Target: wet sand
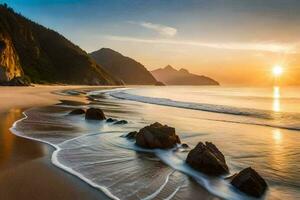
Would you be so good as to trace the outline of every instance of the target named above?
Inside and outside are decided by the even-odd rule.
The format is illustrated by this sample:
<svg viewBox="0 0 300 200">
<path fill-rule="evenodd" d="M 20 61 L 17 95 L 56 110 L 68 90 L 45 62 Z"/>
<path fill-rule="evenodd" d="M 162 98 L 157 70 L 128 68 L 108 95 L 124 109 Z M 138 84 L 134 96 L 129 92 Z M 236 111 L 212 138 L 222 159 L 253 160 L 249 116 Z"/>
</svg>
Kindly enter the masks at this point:
<svg viewBox="0 0 300 200">
<path fill-rule="evenodd" d="M 62 97 L 51 92 L 72 88 L 81 88 L 78 86 L 37 86 L 35 87 L 0 87 L 0 177 L 0 199 L 7 200 L 22 199 L 29 200 L 41 199 L 45 200 L 60 199 L 72 200 L 81 199 L 108 199 L 102 192 L 91 187 L 80 179 L 69 174 L 51 164 L 50 157 L 54 149 L 48 145 L 18 137 L 11 133 L 9 129 L 15 121 L 23 117 L 21 112 L 25 109 L 35 106 L 44 106 L 59 103 L 60 100 L 79 100 L 75 97 Z"/>
</svg>

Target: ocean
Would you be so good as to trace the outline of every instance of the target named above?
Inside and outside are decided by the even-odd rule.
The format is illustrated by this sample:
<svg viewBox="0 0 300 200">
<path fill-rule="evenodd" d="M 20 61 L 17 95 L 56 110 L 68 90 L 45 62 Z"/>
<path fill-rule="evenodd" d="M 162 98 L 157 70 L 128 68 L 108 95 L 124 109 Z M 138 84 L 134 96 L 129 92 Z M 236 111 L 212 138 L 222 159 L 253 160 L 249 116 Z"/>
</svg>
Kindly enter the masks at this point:
<svg viewBox="0 0 300 200">
<path fill-rule="evenodd" d="M 58 95 L 72 95 L 82 99 L 89 99 L 87 104 L 65 101 L 56 105 L 30 109 L 24 112 L 24 118 L 16 122 L 11 129 L 17 135 L 50 144 L 56 148 L 52 156 L 53 164 L 80 178 L 92 186 L 98 188 L 114 199 L 249 199 L 253 199 L 232 187 L 224 177 L 209 177 L 190 168 L 185 162 L 188 150 L 149 150 L 138 147 L 132 140 L 128 140 L 124 136 L 131 131 L 135 131 L 154 122 L 158 122 L 174 127 L 182 142 L 188 144 L 192 149 L 199 142 L 209 141 L 214 143 L 225 156 L 231 175 L 245 168 L 250 166 L 259 172 L 267 181 L 269 188 L 262 199 L 300 199 L 300 87 L 262 87 L 258 88 L 236 87 L 190 86 L 166 86 L 162 87 L 146 86 L 137 87 L 102 90 L 94 90 L 86 89 L 61 91 Z M 104 110 L 107 117 L 126 120 L 130 123 L 123 125 L 115 125 L 111 123 L 94 121 L 86 121 L 83 116 L 72 116 L 67 114 L 74 108 L 88 108 L 98 107 Z"/>
</svg>

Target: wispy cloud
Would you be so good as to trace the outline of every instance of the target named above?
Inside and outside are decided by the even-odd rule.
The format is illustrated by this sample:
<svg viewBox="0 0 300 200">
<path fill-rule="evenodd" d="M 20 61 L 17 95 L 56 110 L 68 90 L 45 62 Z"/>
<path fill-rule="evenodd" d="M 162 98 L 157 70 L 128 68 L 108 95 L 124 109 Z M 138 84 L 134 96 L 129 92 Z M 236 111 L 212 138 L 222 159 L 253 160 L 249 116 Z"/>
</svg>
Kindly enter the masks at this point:
<svg viewBox="0 0 300 200">
<path fill-rule="evenodd" d="M 297 53 L 296 50 L 296 45 L 292 44 L 281 43 L 271 42 L 230 42 L 226 43 L 222 42 L 218 43 L 219 42 L 204 42 L 184 40 L 180 40 L 160 39 L 150 39 L 140 38 L 121 36 L 115 36 L 109 35 L 111 36 L 106 36 L 105 35 L 106 39 L 117 41 L 130 42 L 142 43 L 155 44 L 161 44 L 180 45 L 184 45 L 204 47 L 210 48 L 230 50 L 243 50 L 258 51 L 262 51 L 278 53 Z"/>
<path fill-rule="evenodd" d="M 177 29 L 173 27 L 168 26 L 160 24 L 157 24 L 149 22 L 139 22 L 129 21 L 129 23 L 134 24 L 136 24 L 142 27 L 155 31 L 164 36 L 166 36 L 171 37 L 176 35 L 177 33 Z"/>
</svg>

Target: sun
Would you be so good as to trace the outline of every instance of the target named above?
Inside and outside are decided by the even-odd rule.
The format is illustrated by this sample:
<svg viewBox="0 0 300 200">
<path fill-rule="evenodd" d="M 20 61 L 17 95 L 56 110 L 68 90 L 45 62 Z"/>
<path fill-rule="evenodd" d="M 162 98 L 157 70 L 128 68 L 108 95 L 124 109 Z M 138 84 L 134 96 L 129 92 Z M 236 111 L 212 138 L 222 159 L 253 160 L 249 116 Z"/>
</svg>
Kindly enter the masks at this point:
<svg viewBox="0 0 300 200">
<path fill-rule="evenodd" d="M 282 66 L 278 65 L 277 65 L 275 66 L 274 66 L 272 70 L 273 74 L 273 75 L 277 77 L 282 75 L 283 71 L 283 70 Z"/>
</svg>

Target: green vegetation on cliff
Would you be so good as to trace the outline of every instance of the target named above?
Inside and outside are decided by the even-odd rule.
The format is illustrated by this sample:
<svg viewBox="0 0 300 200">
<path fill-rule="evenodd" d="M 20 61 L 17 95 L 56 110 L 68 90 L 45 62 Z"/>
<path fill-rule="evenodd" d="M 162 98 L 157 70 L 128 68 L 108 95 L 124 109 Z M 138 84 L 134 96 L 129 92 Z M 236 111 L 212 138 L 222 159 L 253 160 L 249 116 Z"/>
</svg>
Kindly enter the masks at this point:
<svg viewBox="0 0 300 200">
<path fill-rule="evenodd" d="M 111 85 L 120 84 L 119 80 L 111 75 L 91 58 L 87 53 L 55 31 L 44 27 L 16 13 L 5 5 L 0 5 L 0 82 L 12 79 L 17 76 L 24 75 L 28 76 L 33 83 L 55 83 L 78 84 L 103 85 Z"/>
</svg>

